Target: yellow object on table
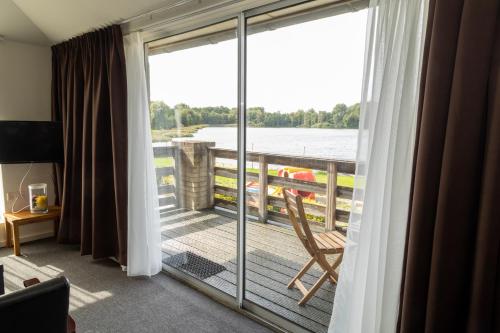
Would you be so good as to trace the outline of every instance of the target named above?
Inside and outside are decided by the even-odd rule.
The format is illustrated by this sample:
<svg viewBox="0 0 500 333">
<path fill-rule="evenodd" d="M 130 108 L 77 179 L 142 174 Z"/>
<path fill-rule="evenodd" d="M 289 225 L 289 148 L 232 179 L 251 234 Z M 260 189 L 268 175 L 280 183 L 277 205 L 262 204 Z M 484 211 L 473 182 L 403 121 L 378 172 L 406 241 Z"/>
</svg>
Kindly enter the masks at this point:
<svg viewBox="0 0 500 333">
<path fill-rule="evenodd" d="M 47 208 L 47 195 L 39 195 L 34 198 L 34 199 L 36 206 L 37 209 L 40 210 L 46 210 Z"/>
</svg>

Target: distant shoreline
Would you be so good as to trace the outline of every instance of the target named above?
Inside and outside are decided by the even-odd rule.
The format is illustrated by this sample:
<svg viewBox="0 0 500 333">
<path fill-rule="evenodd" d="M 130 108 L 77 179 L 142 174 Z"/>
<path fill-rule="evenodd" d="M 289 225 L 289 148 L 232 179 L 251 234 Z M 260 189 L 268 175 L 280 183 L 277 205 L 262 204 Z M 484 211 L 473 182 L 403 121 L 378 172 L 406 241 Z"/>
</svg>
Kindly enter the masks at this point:
<svg viewBox="0 0 500 333">
<path fill-rule="evenodd" d="M 356 130 L 359 128 L 344 128 L 324 127 L 301 127 L 289 126 L 273 127 L 257 126 L 247 125 L 247 128 L 257 128 L 278 129 L 282 128 L 297 129 L 313 129 L 330 130 L 334 129 L 335 130 Z M 202 128 L 209 127 L 216 127 L 214 128 L 223 127 L 227 127 L 232 128 L 238 126 L 235 124 L 205 124 L 203 125 L 204 127 Z"/>
<path fill-rule="evenodd" d="M 234 124 L 217 125 L 215 124 L 200 124 L 202 125 L 185 126 L 176 128 L 168 129 L 152 129 L 152 143 L 164 142 L 168 142 L 175 138 L 188 137 L 192 137 L 200 130 L 204 128 L 235 128 L 238 126 Z M 250 126 L 246 127 L 251 128 L 269 129 L 269 130 L 286 128 L 287 129 L 307 129 L 330 130 L 356 130 L 358 129 L 346 128 L 329 128 L 299 127 L 270 127 Z"/>
</svg>

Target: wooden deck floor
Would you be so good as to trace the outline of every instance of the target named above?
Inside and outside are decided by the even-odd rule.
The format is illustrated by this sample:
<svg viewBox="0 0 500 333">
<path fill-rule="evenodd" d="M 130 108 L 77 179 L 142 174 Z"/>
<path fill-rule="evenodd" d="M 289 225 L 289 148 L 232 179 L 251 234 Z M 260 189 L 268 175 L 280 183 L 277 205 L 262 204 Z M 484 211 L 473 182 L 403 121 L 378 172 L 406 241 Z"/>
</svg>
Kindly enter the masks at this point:
<svg viewBox="0 0 500 333">
<path fill-rule="evenodd" d="M 300 306 L 296 303 L 303 295 L 296 289 L 287 289 L 287 284 L 310 257 L 305 250 L 292 229 L 258 222 L 247 222 L 247 286 L 246 295 L 247 299 L 269 310 L 314 332 L 326 332 L 330 320 L 336 286 L 326 283 L 305 306 Z M 236 223 L 234 219 L 223 216 L 212 210 L 200 211 L 173 210 L 162 214 L 162 246 L 165 259 L 177 254 L 189 251 L 224 266 L 226 270 L 205 279 L 205 282 L 235 297 L 236 290 Z M 308 289 L 322 273 L 318 267 L 314 267 L 303 279 Z"/>
</svg>

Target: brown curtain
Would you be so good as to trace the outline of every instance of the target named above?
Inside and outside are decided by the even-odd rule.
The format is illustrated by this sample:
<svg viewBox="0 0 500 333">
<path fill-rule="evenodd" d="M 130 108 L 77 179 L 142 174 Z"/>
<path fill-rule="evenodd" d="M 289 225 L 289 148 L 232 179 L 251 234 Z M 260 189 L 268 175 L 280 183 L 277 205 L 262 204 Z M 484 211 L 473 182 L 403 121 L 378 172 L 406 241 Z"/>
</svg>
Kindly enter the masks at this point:
<svg viewBox="0 0 500 333">
<path fill-rule="evenodd" d="M 500 331 L 500 16 L 500 0 L 431 0 L 425 50 L 413 184 L 399 322 L 399 332 L 483 332 Z"/>
<path fill-rule="evenodd" d="M 93 258 L 116 257 L 121 264 L 126 265 L 127 227 L 127 92 L 124 51 L 122 35 L 119 25 L 89 33 L 52 47 L 52 108 L 53 118 L 63 122 L 65 159 L 64 167 L 58 173 L 60 198 L 62 205 L 62 213 L 58 239 L 64 243 L 80 243 L 82 254 L 92 254 Z"/>
</svg>

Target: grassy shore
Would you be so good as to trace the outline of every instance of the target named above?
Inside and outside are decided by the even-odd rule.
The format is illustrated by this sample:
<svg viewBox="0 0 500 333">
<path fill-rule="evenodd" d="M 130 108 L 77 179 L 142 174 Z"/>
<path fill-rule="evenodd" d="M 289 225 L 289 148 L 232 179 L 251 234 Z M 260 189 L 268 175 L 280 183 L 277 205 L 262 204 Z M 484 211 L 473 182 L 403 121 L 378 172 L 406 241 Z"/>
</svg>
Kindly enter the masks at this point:
<svg viewBox="0 0 500 333">
<path fill-rule="evenodd" d="M 192 126 L 189 126 L 177 128 L 162 130 L 152 130 L 152 142 L 166 142 L 170 141 L 174 138 L 183 137 L 192 137 L 195 132 L 202 128 L 206 127 L 208 125 L 196 125 Z"/>
<path fill-rule="evenodd" d="M 337 183 L 339 186 L 343 186 L 352 188 L 354 184 L 354 176 L 352 175 L 338 174 L 337 179 Z M 156 157 L 155 160 L 155 165 L 157 168 L 164 167 L 168 167 L 173 166 L 174 162 L 172 157 Z M 228 178 L 226 177 L 216 176 L 216 183 L 219 185 L 229 187 L 236 188 L 236 179 Z M 318 183 L 322 183 L 326 184 L 327 180 L 327 176 L 326 172 L 322 171 L 316 171 L 315 174 L 316 180 Z M 274 169 L 268 170 L 268 175 L 277 176 L 278 170 Z M 257 173 L 260 171 L 256 168 L 247 168 L 247 172 Z"/>
<path fill-rule="evenodd" d="M 174 161 L 173 157 L 156 157 L 155 160 L 155 167 L 158 168 L 166 167 L 170 167 L 174 165 Z"/>
<path fill-rule="evenodd" d="M 354 184 L 354 176 L 350 175 L 338 174 L 337 179 L 337 184 L 340 186 L 350 187 L 352 188 Z M 219 185 L 229 187 L 236 188 L 236 179 L 228 178 L 224 177 L 216 176 L 216 183 Z M 326 172 L 322 171 L 315 171 L 316 182 L 326 184 L 327 180 L 327 176 Z M 268 171 L 268 175 L 275 176 L 279 175 L 277 169 L 273 169 Z M 259 170 L 255 168 L 247 168 L 247 172 L 259 173 Z"/>
</svg>

